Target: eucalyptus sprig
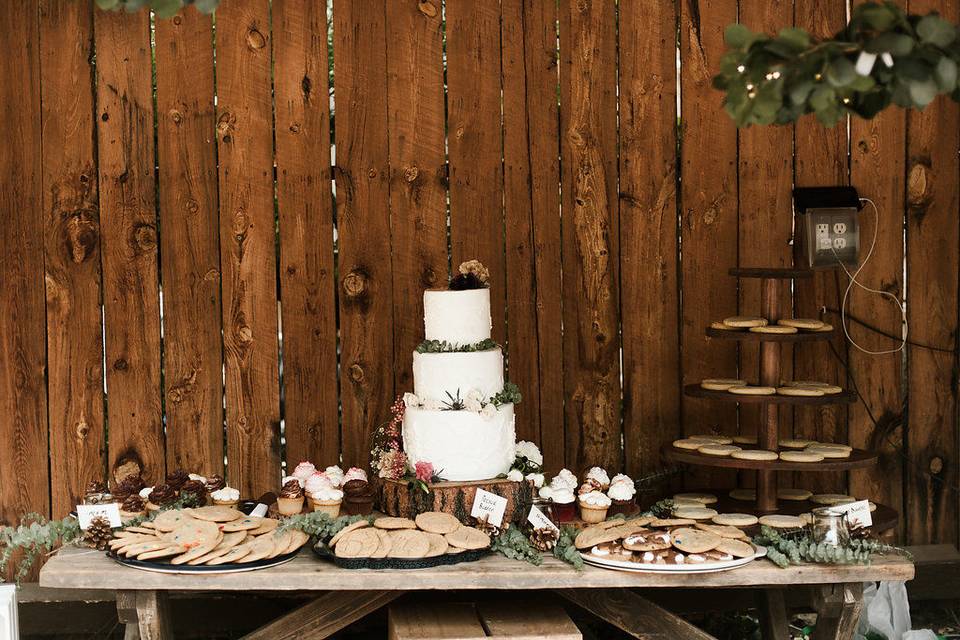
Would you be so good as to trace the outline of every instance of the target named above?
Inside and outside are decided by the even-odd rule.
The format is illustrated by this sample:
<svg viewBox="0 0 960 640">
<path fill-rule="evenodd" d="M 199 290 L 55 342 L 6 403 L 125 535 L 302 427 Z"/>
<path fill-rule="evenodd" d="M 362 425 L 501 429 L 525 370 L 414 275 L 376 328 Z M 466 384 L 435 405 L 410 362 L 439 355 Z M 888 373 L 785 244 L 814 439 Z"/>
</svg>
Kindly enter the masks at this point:
<svg viewBox="0 0 960 640">
<path fill-rule="evenodd" d="M 485 351 L 497 348 L 500 346 L 493 340 L 489 338 L 476 343 L 466 344 L 451 343 L 443 340 L 425 340 L 416 347 L 417 353 L 460 353 Z"/>
<path fill-rule="evenodd" d="M 95 4 L 101 9 L 110 10 L 124 10 L 128 12 L 134 12 L 146 7 L 155 12 L 159 18 L 170 18 L 186 6 L 192 5 L 204 14 L 211 14 L 217 7 L 220 0 L 95 0 Z"/>
<path fill-rule="evenodd" d="M 281 531 L 292 529 L 297 529 L 322 541 L 326 542 L 342 529 L 361 520 L 366 520 L 372 524 L 373 518 L 368 516 L 341 516 L 333 519 L 325 512 L 314 512 L 294 515 L 284 519 L 279 527 Z"/>
<path fill-rule="evenodd" d="M 673 500 L 669 499 L 662 499 L 652 505 L 643 514 L 660 518 L 670 518 L 673 516 L 674 504 Z"/>
<path fill-rule="evenodd" d="M 492 538 L 491 550 L 501 554 L 508 558 L 525 561 L 533 565 L 538 566 L 542 564 L 542 554 L 517 527 L 510 527 L 503 530 L 497 535 Z"/>
<path fill-rule="evenodd" d="M 905 550 L 868 538 L 855 538 L 842 545 L 831 545 L 814 540 L 809 531 L 805 529 L 786 533 L 782 533 L 768 526 L 762 526 L 760 534 L 754 537 L 754 543 L 766 547 L 768 559 L 783 568 L 796 564 L 807 563 L 830 564 L 869 564 L 873 554 L 892 553 L 908 555 Z"/>
<path fill-rule="evenodd" d="M 559 536 L 553 550 L 553 555 L 558 559 L 572 565 L 578 571 L 583 570 L 585 564 L 581 555 L 574 542 L 577 534 L 577 529 L 569 524 L 561 527 Z"/>
<path fill-rule="evenodd" d="M 522 401 L 522 396 L 518 386 L 514 383 L 510 382 L 506 382 L 502 390 L 490 398 L 489 402 L 498 408 L 503 405 L 511 403 L 518 404 Z"/>
<path fill-rule="evenodd" d="M 724 33 L 729 50 L 722 58 L 719 74 L 714 78 L 714 86 L 725 92 L 724 108 L 739 127 L 792 123 L 807 113 L 814 113 L 821 123 L 832 127 L 849 113 L 870 119 L 891 104 L 921 110 L 942 93 L 959 102 L 958 73 L 960 66 L 960 43 L 957 26 L 933 13 L 926 15 L 909 15 L 891 1 L 865 3 L 854 8 L 848 26 L 831 38 L 817 41 L 801 28 L 785 27 L 775 36 L 753 32 L 742 24 L 730 24 Z"/>
<path fill-rule="evenodd" d="M 31 513 L 23 517 L 19 526 L 0 528 L 0 573 L 5 573 L 16 552 L 22 552 L 22 556 L 16 559 L 17 565 L 15 579 L 18 584 L 29 572 L 31 568 L 40 557 L 48 555 L 61 546 L 80 540 L 81 532 L 77 518 L 69 516 L 61 520 L 48 520 L 39 514 Z"/>
</svg>

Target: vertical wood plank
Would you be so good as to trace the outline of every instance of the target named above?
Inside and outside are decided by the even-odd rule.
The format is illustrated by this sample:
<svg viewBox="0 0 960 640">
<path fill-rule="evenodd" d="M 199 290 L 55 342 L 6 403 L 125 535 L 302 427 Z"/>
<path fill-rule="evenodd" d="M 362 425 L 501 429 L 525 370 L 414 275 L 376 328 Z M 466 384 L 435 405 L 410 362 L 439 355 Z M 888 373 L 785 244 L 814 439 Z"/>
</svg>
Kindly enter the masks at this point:
<svg viewBox="0 0 960 640">
<path fill-rule="evenodd" d="M 494 339 L 502 344 L 505 337 L 505 306 L 507 279 L 505 257 L 502 166 L 500 4 L 495 2 L 480 3 L 469 0 L 446 0 L 446 17 L 450 199 L 451 263 L 454 271 L 463 260 L 478 259 L 490 269 L 491 309 Z"/>
<path fill-rule="evenodd" d="M 65 0 L 47 0 L 40 5 L 40 66 L 42 87 L 43 163 L 44 256 L 46 299 L 50 458 L 59 462 L 51 467 L 51 517 L 66 517 L 91 479 L 105 479 L 104 443 L 103 352 L 100 295 L 100 232 L 94 139 L 94 107 L 92 54 L 93 36 L 93 5 Z"/>
<path fill-rule="evenodd" d="M 907 279 L 909 326 L 913 342 L 949 350 L 939 351 L 917 346 L 908 346 L 908 449 L 913 467 L 907 469 L 907 540 L 908 544 L 958 543 L 958 497 L 950 488 L 958 485 L 958 437 L 956 375 L 956 353 L 958 301 L 958 255 L 960 251 L 959 200 L 957 192 L 959 127 L 960 112 L 956 104 L 948 99 L 938 99 L 922 112 L 909 111 L 907 122 Z M 956 0 L 910 0 L 910 13 L 926 14 L 934 11 L 955 24 L 960 16 L 960 3 Z"/>
<path fill-rule="evenodd" d="M 736 345 L 731 341 L 705 339 L 704 330 L 711 322 L 733 314 L 737 308 L 737 281 L 726 273 L 737 261 L 737 132 L 734 124 L 723 110 L 721 94 L 711 88 L 711 80 L 724 50 L 723 29 L 737 19 L 737 0 L 691 0 L 681 4 L 680 31 L 681 53 L 681 110 L 682 134 L 681 157 L 681 236 L 682 246 L 681 285 L 683 292 L 681 327 L 682 375 L 684 384 L 697 382 L 708 377 L 729 377 L 737 371 Z M 694 399 L 684 399 L 681 406 L 684 431 L 687 435 L 715 431 L 728 434 L 736 432 L 736 408 L 732 405 Z M 732 479 L 732 473 L 698 471 L 696 482 L 709 484 Z"/>
<path fill-rule="evenodd" d="M 868 204 L 861 214 L 860 236 L 866 248 L 877 229 L 877 242 L 872 258 L 859 274 L 858 279 L 868 286 L 902 296 L 905 157 L 905 112 L 893 106 L 871 120 L 851 118 L 851 181 L 861 196 L 873 199 L 879 210 L 879 221 Z M 849 445 L 881 452 L 878 466 L 850 474 L 850 490 L 852 494 L 884 503 L 902 513 L 902 460 L 898 451 L 903 443 L 903 402 L 901 378 L 901 362 L 903 354 L 869 355 L 850 347 L 850 370 L 863 399 L 849 408 Z M 890 299 L 854 288 L 850 295 L 848 313 L 896 337 L 901 333 L 901 312 Z M 850 334 L 859 344 L 871 351 L 897 348 L 899 341 L 880 336 L 851 321 Z M 845 287 L 848 280 L 843 276 L 840 283 Z M 901 518 L 900 533 L 905 525 Z"/>
<path fill-rule="evenodd" d="M 738 219 L 738 264 L 742 267 L 787 267 L 792 265 L 792 216 L 791 193 L 793 178 L 793 126 L 752 126 L 739 132 L 738 181 L 739 214 Z M 793 20 L 793 0 L 740 0 L 740 21 L 752 30 L 774 34 Z M 741 315 L 762 315 L 760 303 L 760 279 L 741 279 L 739 283 L 739 311 Z M 759 343 L 741 343 L 740 348 L 740 377 L 750 381 L 759 379 Z M 753 433 L 762 419 L 761 404 L 744 404 L 738 409 L 741 431 Z M 790 282 L 782 282 L 781 287 L 780 307 L 782 316 L 788 317 L 792 308 Z M 791 434 L 792 413 L 788 405 L 782 405 L 779 410 L 781 435 L 788 438 Z M 792 345 L 780 345 L 782 373 L 792 371 Z M 744 474 L 752 479 L 755 473 Z"/>
<path fill-rule="evenodd" d="M 101 221 L 101 256 L 103 277 L 109 458 L 111 470 L 132 463 L 141 468 L 145 478 L 158 481 L 165 471 L 160 378 L 160 326 L 154 159 L 154 121 L 149 14 L 144 11 L 132 13 L 94 11 L 96 40 L 99 186 Z"/>
<path fill-rule="evenodd" d="M 621 5 L 619 25 L 621 46 L 619 74 L 620 220 L 624 401 L 624 428 L 627 474 L 638 475 L 653 473 L 660 465 L 659 447 L 680 435 L 679 359 L 678 314 L 679 307 L 676 178 L 676 9 L 671 3 L 625 3 Z"/>
<path fill-rule="evenodd" d="M 279 209 L 280 263 L 284 368 L 284 409 L 287 466 L 303 460 L 333 461 L 339 458 L 340 445 L 337 384 L 337 340 L 330 151 L 330 116 L 328 72 L 326 3 L 304 3 L 291 0 L 273 2 L 274 74 L 276 113 L 277 192 Z M 350 465 L 364 460 L 349 460 Z"/>
<path fill-rule="evenodd" d="M 823 127 L 812 115 L 801 119 L 795 126 L 795 182 L 797 187 L 828 186 L 841 186 L 849 184 L 848 151 L 846 121 L 832 128 Z M 794 380 L 815 380 L 847 386 L 845 371 L 832 352 L 831 347 L 846 361 L 847 347 L 837 317 L 828 315 L 822 318 L 839 329 L 833 342 L 810 342 L 794 348 Z M 828 442 L 847 442 L 847 405 L 840 404 L 818 407 L 797 407 L 794 411 L 794 433 L 796 437 Z M 817 271 L 813 277 L 795 281 L 794 308 L 796 317 L 819 318 L 823 307 L 839 309 L 842 292 L 840 285 L 841 273 L 837 270 Z M 795 25 L 805 29 L 817 38 L 831 37 L 846 24 L 846 0 L 795 0 Z M 847 474 L 843 472 L 804 474 L 802 481 L 797 476 L 796 485 L 816 492 L 847 492 Z"/>
<path fill-rule="evenodd" d="M 562 225 L 564 261 L 563 272 L 564 363 L 566 435 L 566 463 L 577 469 L 595 464 L 613 467 L 622 467 L 618 307 L 619 303 L 618 272 L 617 130 L 616 111 L 616 12 L 613 3 L 573 3 L 560 6 L 561 100 L 561 140 L 563 212 Z"/>
<path fill-rule="evenodd" d="M 343 460 L 350 464 L 366 465 L 369 458 L 369 438 L 372 427 L 388 418 L 396 367 L 394 362 L 393 299 L 390 262 L 385 248 L 390 229 L 387 135 L 386 70 L 386 17 L 384 1 L 372 3 L 334 2 L 334 25 L 335 138 L 337 150 L 337 224 L 339 247 L 341 353 L 342 437 Z"/>
<path fill-rule="evenodd" d="M 276 486 L 280 477 L 278 348 L 271 86 L 271 51 L 269 2 L 262 0 L 239 3 L 225 3 L 217 12 L 217 62 L 220 229 L 226 393 L 229 483 L 245 495 L 253 495 Z"/>
<path fill-rule="evenodd" d="M 214 93 L 214 68 L 212 19 L 191 8 L 172 18 L 157 21 L 155 30 L 162 283 L 164 292 L 164 339 L 165 401 L 168 467 L 222 475 L 224 463 L 220 269 Z"/>
<path fill-rule="evenodd" d="M 556 320 L 562 315 L 558 116 L 557 89 L 558 85 L 556 4 L 547 0 L 504 0 L 501 5 L 502 19 L 504 202 L 505 213 L 506 269 L 510 283 L 506 290 L 510 379 L 519 385 L 525 398 L 517 410 L 517 438 L 539 442 L 547 468 L 554 472 L 564 466 L 562 327 Z"/>
<path fill-rule="evenodd" d="M 12 524 L 27 512 L 49 513 L 47 404 L 44 371 L 46 367 L 44 305 L 44 216 L 36 213 L 42 199 L 39 11 L 34 3 L 13 3 L 0 10 L 0 43 L 5 53 L 0 63 L 0 104 L 2 108 L 0 135 L 8 146 L 8 151 L 0 155 L 0 217 L 0 241 L 5 250 L 0 255 L 0 303 L 0 410 L 4 418 L 0 423 L 0 444 L 5 452 L 0 469 L 0 520 Z"/>
<path fill-rule="evenodd" d="M 386 47 L 390 178 L 390 206 L 392 245 L 394 341 L 394 383 L 397 394 L 412 389 L 412 351 L 423 339 L 423 288 L 446 287 L 448 267 L 446 195 L 447 171 L 445 162 L 442 48 L 442 16 L 440 0 L 388 0 L 386 4 L 387 20 Z"/>
</svg>

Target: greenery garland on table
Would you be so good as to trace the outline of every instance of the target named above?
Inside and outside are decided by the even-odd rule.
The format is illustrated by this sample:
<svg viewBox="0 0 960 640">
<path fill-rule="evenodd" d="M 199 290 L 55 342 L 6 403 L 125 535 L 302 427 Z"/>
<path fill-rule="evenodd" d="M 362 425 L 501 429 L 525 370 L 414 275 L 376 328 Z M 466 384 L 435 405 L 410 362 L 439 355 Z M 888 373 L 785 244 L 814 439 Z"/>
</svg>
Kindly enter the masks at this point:
<svg viewBox="0 0 960 640">
<path fill-rule="evenodd" d="M 722 58 L 720 72 L 714 79 L 714 86 L 726 93 L 724 108 L 739 127 L 792 123 L 807 113 L 814 113 L 821 123 L 832 127 L 849 113 L 870 119 L 891 104 L 921 110 L 941 93 L 959 102 L 958 69 L 960 62 L 960 40 L 957 27 L 935 13 L 922 16 L 906 14 L 899 6 L 888 0 L 882 3 L 870 2 L 854 7 L 848 26 L 832 38 L 816 41 L 803 29 L 792 27 L 784 28 L 775 36 L 753 32 L 742 24 L 728 25 L 724 37 L 730 50 Z"/>
<path fill-rule="evenodd" d="M 809 563 L 828 564 L 870 564 L 871 554 L 884 553 L 894 553 L 908 555 L 906 551 L 873 539 L 863 538 L 853 538 L 846 545 L 837 546 L 816 542 L 809 531 L 804 529 L 786 533 L 782 533 L 768 526 L 762 526 L 759 534 L 753 540 L 755 544 L 766 547 L 767 551 L 767 558 L 782 568 L 786 568 L 793 564 Z"/>
<path fill-rule="evenodd" d="M 128 12 L 134 12 L 148 6 L 159 18 L 170 18 L 185 6 L 194 5 L 200 12 L 208 14 L 213 12 L 219 4 L 219 0 L 95 0 L 96 5 L 101 9 L 110 10 L 124 10 Z"/>
</svg>

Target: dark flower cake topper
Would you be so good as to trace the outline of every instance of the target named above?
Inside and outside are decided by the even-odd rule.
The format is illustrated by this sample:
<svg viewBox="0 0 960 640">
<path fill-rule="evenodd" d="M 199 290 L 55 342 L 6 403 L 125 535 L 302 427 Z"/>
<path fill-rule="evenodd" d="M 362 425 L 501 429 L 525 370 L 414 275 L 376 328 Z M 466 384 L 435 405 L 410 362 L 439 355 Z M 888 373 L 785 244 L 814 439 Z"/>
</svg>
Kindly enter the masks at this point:
<svg viewBox="0 0 960 640">
<path fill-rule="evenodd" d="M 479 289 L 488 287 L 489 275 L 489 271 L 482 263 L 477 260 L 470 260 L 460 264 L 458 269 L 459 273 L 452 278 L 449 284 L 449 289 L 456 291 Z"/>
</svg>

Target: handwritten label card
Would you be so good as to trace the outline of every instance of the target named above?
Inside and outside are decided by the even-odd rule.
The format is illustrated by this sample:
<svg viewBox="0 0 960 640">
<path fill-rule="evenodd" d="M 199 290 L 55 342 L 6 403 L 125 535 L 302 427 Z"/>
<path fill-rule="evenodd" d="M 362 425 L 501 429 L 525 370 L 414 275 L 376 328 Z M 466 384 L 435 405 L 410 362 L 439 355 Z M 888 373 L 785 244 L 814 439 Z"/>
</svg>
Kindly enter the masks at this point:
<svg viewBox="0 0 960 640">
<path fill-rule="evenodd" d="M 479 520 L 483 520 L 492 525 L 498 527 L 502 525 L 505 511 L 507 504 L 507 499 L 482 489 L 477 489 L 471 512 L 471 516 Z"/>
<path fill-rule="evenodd" d="M 536 506 L 531 506 L 527 520 L 533 525 L 534 529 L 550 529 L 558 533 L 559 533 L 559 528 Z"/>
<path fill-rule="evenodd" d="M 845 504 L 832 506 L 830 511 L 840 514 L 846 514 L 848 526 L 851 530 L 872 526 L 872 518 L 868 500 L 862 500 Z"/>
<path fill-rule="evenodd" d="M 115 528 L 122 526 L 122 522 L 119 509 L 119 505 L 116 503 L 102 504 L 77 505 L 76 509 L 80 527 L 83 530 L 88 529 L 93 519 L 100 517 L 108 519 L 111 526 Z"/>
</svg>

